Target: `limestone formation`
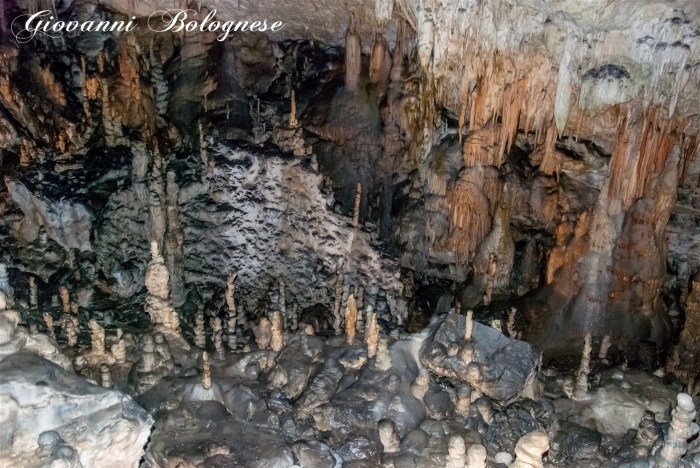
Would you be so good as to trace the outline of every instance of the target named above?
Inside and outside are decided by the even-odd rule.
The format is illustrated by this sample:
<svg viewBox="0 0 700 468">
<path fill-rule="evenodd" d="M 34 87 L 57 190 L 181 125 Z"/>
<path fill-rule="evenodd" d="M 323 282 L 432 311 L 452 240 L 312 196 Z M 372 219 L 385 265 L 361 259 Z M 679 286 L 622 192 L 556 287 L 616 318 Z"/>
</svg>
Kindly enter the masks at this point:
<svg viewBox="0 0 700 468">
<path fill-rule="evenodd" d="M 124 340 L 118 339 L 116 343 L 111 346 L 110 350 L 117 364 L 122 364 L 126 362 L 126 344 Z"/>
<path fill-rule="evenodd" d="M 275 311 L 272 315 L 272 319 L 270 325 L 270 330 L 271 334 L 270 345 L 273 351 L 278 352 L 282 349 L 284 336 L 283 335 L 282 313 L 279 311 Z"/>
<path fill-rule="evenodd" d="M 377 317 L 375 313 L 371 313 L 371 314 L 368 318 L 365 334 L 365 338 L 367 345 L 367 354 L 369 359 L 373 358 L 377 354 L 379 338 L 379 328 L 377 322 Z"/>
<path fill-rule="evenodd" d="M 203 349 L 206 345 L 205 324 L 204 319 L 203 310 L 199 309 L 195 317 L 194 334 L 194 338 L 195 346 Z"/>
<path fill-rule="evenodd" d="M 69 292 L 67 288 L 65 286 L 61 286 L 59 289 L 59 295 L 61 300 L 62 308 L 63 312 L 69 314 L 67 313 L 71 313 L 71 309 Z"/>
<path fill-rule="evenodd" d="M 452 435 L 450 438 L 448 448 L 448 453 L 445 466 L 447 468 L 464 468 L 467 462 L 465 441 L 461 435 Z"/>
<path fill-rule="evenodd" d="M 588 380 L 588 376 L 590 372 L 590 358 L 592 350 L 591 335 L 587 334 L 584 341 L 584 347 L 580 366 L 577 373 L 576 386 L 573 396 L 575 400 L 582 400 L 586 398 L 588 394 L 589 385 Z"/>
<path fill-rule="evenodd" d="M 77 317 L 72 316 L 68 315 L 65 319 L 62 319 L 61 324 L 62 329 L 66 337 L 68 346 L 70 347 L 74 347 L 77 345 L 78 337 L 78 330 L 79 326 Z"/>
<path fill-rule="evenodd" d="M 205 350 L 202 354 L 202 386 L 206 389 L 210 389 L 212 385 L 211 377 L 211 373 L 208 355 Z"/>
<path fill-rule="evenodd" d="M 180 329 L 179 318 L 169 297 L 170 290 L 169 275 L 168 269 L 165 264 L 163 256 L 159 252 L 158 244 L 154 240 L 151 244 L 151 258 L 146 273 L 146 287 L 148 291 L 146 298 L 145 310 L 150 316 L 153 329 L 158 332 L 168 335 L 179 336 Z"/>
<path fill-rule="evenodd" d="M 356 229 L 360 224 L 360 212 L 361 200 L 362 188 L 361 183 L 358 182 L 357 187 L 355 198 L 354 208 L 353 215 L 353 225 Z"/>
<path fill-rule="evenodd" d="M 611 345 L 610 335 L 605 335 L 602 340 L 600 347 L 599 354 L 598 356 L 600 361 L 605 364 L 609 363 L 607 356 Z"/>
<path fill-rule="evenodd" d="M 89 328 L 91 332 L 91 353 L 95 356 L 103 356 L 105 353 L 105 332 L 104 328 L 99 325 L 95 319 L 91 319 L 88 324 Z"/>
<path fill-rule="evenodd" d="M 345 317 L 345 323 L 347 339 L 347 343 L 350 345 L 354 344 L 355 335 L 356 331 L 357 313 L 357 307 L 354 295 L 351 292 L 348 297 L 347 302 Z"/>
<path fill-rule="evenodd" d="M 100 367 L 100 385 L 105 388 L 113 388 L 113 382 L 110 369 L 108 365 L 102 364 Z"/>
<path fill-rule="evenodd" d="M 515 460 L 510 468 L 544 468 L 542 460 L 543 455 L 549 448 L 549 439 L 545 430 L 540 429 L 529 433 L 520 438 L 517 443 L 515 449 Z"/>
<path fill-rule="evenodd" d="M 253 327 L 256 343 L 259 349 L 263 350 L 267 349 L 271 346 L 272 338 L 273 338 L 272 323 L 267 318 L 263 317 L 257 326 Z"/>
<path fill-rule="evenodd" d="M 30 308 L 35 309 L 38 307 L 37 285 L 34 276 L 30 276 L 29 279 L 30 294 L 29 299 Z"/>
<path fill-rule="evenodd" d="M 469 386 L 464 385 L 457 388 L 456 397 L 455 411 L 458 415 L 465 416 L 468 414 L 471 404 L 471 400 L 472 392 Z"/>
<path fill-rule="evenodd" d="M 665 438 L 663 446 L 656 456 L 656 465 L 660 468 L 675 468 L 680 466 L 680 459 L 686 453 L 688 446 L 688 439 L 698 434 L 698 426 L 694 421 L 696 414 L 694 402 L 688 394 L 680 393 L 677 397 L 677 406 L 673 411 L 671 425 Z"/>
<path fill-rule="evenodd" d="M 342 318 L 340 313 L 342 301 L 344 279 L 343 266 L 344 260 L 340 259 L 336 268 L 336 280 L 334 294 L 335 297 L 333 311 L 333 328 L 337 336 L 342 333 L 341 325 L 342 321 Z"/>
<path fill-rule="evenodd" d="M 378 370 L 383 371 L 387 371 L 392 367 L 392 363 L 388 347 L 388 338 L 380 338 L 377 346 L 375 366 Z"/>
<path fill-rule="evenodd" d="M 47 328 L 48 333 L 51 338 L 56 339 L 55 334 L 53 318 L 48 312 L 44 312 L 43 317 L 44 322 Z M 2 307 L 0 307 L 0 310 L 2 310 Z"/>
<path fill-rule="evenodd" d="M 472 310 L 468 310 L 466 316 L 466 322 L 464 339 L 468 342 L 472 339 L 473 327 L 473 312 Z"/>
<path fill-rule="evenodd" d="M 219 360 L 224 359 L 225 353 L 223 346 L 223 329 L 221 319 L 217 317 L 212 317 L 210 323 L 212 330 L 212 341 L 214 345 L 215 349 L 215 358 Z"/>
<path fill-rule="evenodd" d="M 395 424 L 392 420 L 384 419 L 378 422 L 379 437 L 385 454 L 397 453 L 399 450 L 400 439 L 397 433 Z"/>
<path fill-rule="evenodd" d="M 486 449 L 483 445 L 477 444 L 472 444 L 467 451 L 467 459 L 466 468 L 485 468 L 487 467 L 486 463 L 487 453 Z"/>
<path fill-rule="evenodd" d="M 515 329 L 515 318 L 517 311 L 516 307 L 511 307 L 510 311 L 508 315 L 508 320 L 506 326 L 507 331 L 510 338 L 515 338 L 517 337 L 517 333 Z"/>
<path fill-rule="evenodd" d="M 237 272 L 230 272 L 227 279 L 227 286 L 225 296 L 228 312 L 226 324 L 227 328 L 227 332 L 229 336 L 235 335 L 237 323 L 237 313 L 234 292 L 235 294 L 235 281 L 237 277 Z"/>
<path fill-rule="evenodd" d="M 429 387 L 430 379 L 429 373 L 425 368 L 421 368 L 415 380 L 411 386 L 411 392 L 413 396 L 422 402 L 425 395 Z"/>
</svg>

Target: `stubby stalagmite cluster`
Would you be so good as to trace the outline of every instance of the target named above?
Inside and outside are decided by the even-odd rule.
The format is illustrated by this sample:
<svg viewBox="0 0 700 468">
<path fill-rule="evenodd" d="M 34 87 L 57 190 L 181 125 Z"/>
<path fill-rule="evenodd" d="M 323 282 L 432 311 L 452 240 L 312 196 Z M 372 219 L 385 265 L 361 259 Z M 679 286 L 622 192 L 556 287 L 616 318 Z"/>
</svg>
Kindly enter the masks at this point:
<svg viewBox="0 0 700 468">
<path fill-rule="evenodd" d="M 281 468 L 682 468 L 700 467 L 696 405 L 700 394 L 700 163 L 698 159 L 700 88 L 700 6 L 694 1 L 431 1 L 396 0 L 312 2 L 175 2 L 9 0 L 0 5 L 0 463 L 16 467 Z M 166 6 L 224 20 L 247 17 L 284 19 L 285 28 L 270 32 L 234 31 L 224 40 L 207 28 L 157 33 L 147 26 L 153 8 Z M 61 36 L 38 34 L 29 42 L 16 41 L 11 19 L 43 11 L 79 21 L 135 21 L 134 31 L 67 31 Z"/>
</svg>

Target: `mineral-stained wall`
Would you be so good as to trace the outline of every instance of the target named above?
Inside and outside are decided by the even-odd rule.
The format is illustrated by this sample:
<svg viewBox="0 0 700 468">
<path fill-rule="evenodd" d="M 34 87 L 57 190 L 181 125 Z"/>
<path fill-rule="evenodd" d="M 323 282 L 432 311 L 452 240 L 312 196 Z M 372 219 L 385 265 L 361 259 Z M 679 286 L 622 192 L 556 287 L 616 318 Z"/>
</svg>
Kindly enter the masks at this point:
<svg viewBox="0 0 700 468">
<path fill-rule="evenodd" d="M 413 279 L 424 289 L 434 286 L 461 307 L 496 316 L 516 305 L 523 338 L 548 350 L 579 348 L 587 332 L 598 342 L 608 334 L 613 343 L 648 342 L 661 352 L 672 346 L 686 312 L 689 324 L 697 320 L 688 280 L 700 268 L 697 193 L 700 166 L 697 162 L 700 13 L 694 1 L 592 2 L 410 2 L 346 2 L 342 16 L 335 1 L 323 12 L 302 0 L 291 13 L 279 2 L 201 4 L 200 16 L 216 6 L 221 17 L 259 14 L 289 19 L 289 27 L 271 35 L 236 32 L 222 43 L 214 32 L 152 33 L 142 18 L 168 2 L 109 0 L 98 7 L 87 1 L 56 2 L 56 13 L 81 21 L 139 16 L 140 27 L 132 32 L 68 33 L 58 39 L 43 35 L 19 45 L 5 27 L 0 62 L 0 116 L 3 180 L 0 184 L 2 257 L 18 279 L 28 272 L 40 277 L 39 300 L 49 300 L 69 273 L 62 265 L 68 249 L 78 249 L 81 266 L 93 276 L 70 288 L 82 307 L 108 308 L 122 300 L 141 301 L 150 241 L 160 244 L 170 272 L 172 299 L 189 325 L 200 305 L 212 316 L 223 308 L 226 277 L 235 270 L 244 310 L 259 316 L 280 306 L 275 287 L 281 278 L 288 287 L 283 308 L 334 307 L 336 266 L 344 259 L 343 312 L 350 285 L 367 288 L 370 303 L 388 305 L 386 318 L 400 324 L 421 310 L 413 295 Z M 12 18 L 37 6 L 30 1 L 2 2 L 3 18 Z M 40 225 L 50 240 L 40 243 Z"/>
</svg>

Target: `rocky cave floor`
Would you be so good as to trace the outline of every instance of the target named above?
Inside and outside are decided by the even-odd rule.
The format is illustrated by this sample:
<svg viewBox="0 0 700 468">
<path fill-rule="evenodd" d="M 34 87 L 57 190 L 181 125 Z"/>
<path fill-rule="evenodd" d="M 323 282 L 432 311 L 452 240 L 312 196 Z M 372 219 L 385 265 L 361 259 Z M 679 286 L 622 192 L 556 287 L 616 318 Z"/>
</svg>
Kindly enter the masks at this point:
<svg viewBox="0 0 700 468">
<path fill-rule="evenodd" d="M 3 457 L 5 466 L 128 466 L 140 458 L 143 467 L 469 467 L 603 467 L 700 466 L 700 452 L 693 400 L 681 393 L 684 385 L 648 367 L 660 365 L 636 350 L 630 351 L 586 339 L 580 356 L 560 356 L 542 364 L 542 354 L 516 337 L 521 326 L 515 302 L 495 297 L 490 305 L 479 304 L 474 311 L 460 311 L 458 302 L 445 314 L 435 314 L 426 328 L 411 334 L 396 322 L 382 298 L 348 286 L 333 304 L 305 308 L 287 307 L 284 281 L 270 291 L 269 313 L 258 320 L 236 311 L 236 274 L 231 274 L 222 298 L 204 301 L 192 284 L 184 304 L 175 310 L 169 302 L 168 272 L 155 244 L 146 273 L 146 300 L 116 299 L 102 290 L 90 266 L 90 254 L 71 250 L 57 274 L 63 286 L 52 295 L 22 281 L 22 272 L 1 266 L 0 284 L 11 294 L 2 293 L 0 365 L 1 443 L 12 453 Z M 32 249 L 38 259 L 61 255 L 53 242 L 39 239 Z M 414 302 L 436 303 L 435 287 L 419 288 Z M 85 309 L 73 301 L 90 294 L 92 306 Z M 329 277 L 342 293 L 344 278 L 340 274 Z M 660 465 L 662 453 L 676 464 Z M 107 456 L 113 464 L 99 461 Z"/>
</svg>

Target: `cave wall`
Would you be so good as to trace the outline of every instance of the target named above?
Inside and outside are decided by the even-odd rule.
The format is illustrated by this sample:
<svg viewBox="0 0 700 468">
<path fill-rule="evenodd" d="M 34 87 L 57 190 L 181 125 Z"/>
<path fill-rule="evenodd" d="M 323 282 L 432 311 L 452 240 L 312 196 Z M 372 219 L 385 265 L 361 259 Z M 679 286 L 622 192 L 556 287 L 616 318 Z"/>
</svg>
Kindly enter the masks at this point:
<svg viewBox="0 0 700 468">
<path fill-rule="evenodd" d="M 671 6 L 649 0 L 636 5 L 616 1 L 603 9 L 574 8 L 569 1 L 546 9 L 494 2 L 419 4 L 398 1 L 393 16 L 379 20 L 354 3 L 340 35 L 335 21 L 306 33 L 327 42 L 302 40 L 294 27 L 280 37 L 237 33 L 222 44 L 210 33 L 154 34 L 143 28 L 132 34 L 68 35 L 60 40 L 43 37 L 19 46 L 5 30 L 0 75 L 3 133 L 2 256 L 10 266 L 50 279 L 36 261 L 23 259 L 22 246 L 36 243 L 40 223 L 58 246 L 94 252 L 106 285 L 121 298 L 139 295 L 151 239 L 163 247 L 177 304 L 185 303 L 191 283 L 201 284 L 207 299 L 218 296 L 228 269 L 245 270 L 248 309 L 257 309 L 281 274 L 301 305 L 330 301 L 336 259 L 347 256 L 358 281 L 385 288 L 401 321 L 411 311 L 411 293 L 398 285 L 398 268 L 410 269 L 417 283 L 442 282 L 463 305 L 497 315 L 499 309 L 515 303 L 527 324 L 523 337 L 548 350 L 573 345 L 587 333 L 613 336 L 614 342 L 652 341 L 660 350 L 672 345 L 684 312 L 690 277 L 698 270 L 695 194 L 700 167 L 697 162 L 697 13 L 688 1 Z M 78 19 L 116 17 L 129 12 L 119 1 L 97 9 L 84 2 L 59 2 L 57 9 Z M 26 4 L 2 4 L 6 19 L 22 11 Z M 358 230 L 349 225 L 360 183 Z M 300 126 L 290 125 L 293 98 Z M 368 34 L 367 21 L 376 21 L 378 34 Z M 115 160 L 106 170 L 92 166 Z M 71 180 L 70 190 L 55 189 Z M 327 246 L 317 236 L 329 235 Z"/>
</svg>

